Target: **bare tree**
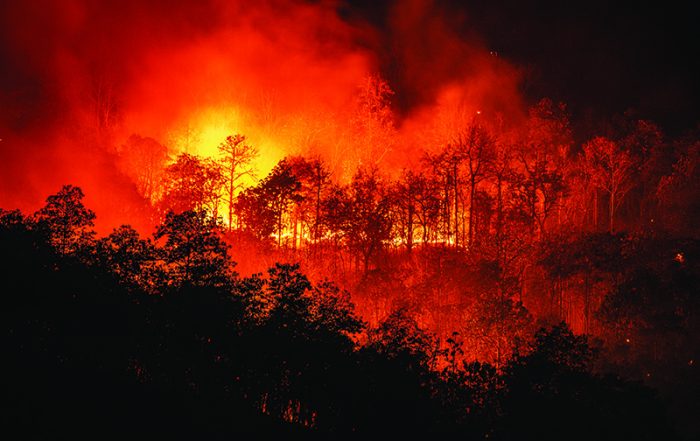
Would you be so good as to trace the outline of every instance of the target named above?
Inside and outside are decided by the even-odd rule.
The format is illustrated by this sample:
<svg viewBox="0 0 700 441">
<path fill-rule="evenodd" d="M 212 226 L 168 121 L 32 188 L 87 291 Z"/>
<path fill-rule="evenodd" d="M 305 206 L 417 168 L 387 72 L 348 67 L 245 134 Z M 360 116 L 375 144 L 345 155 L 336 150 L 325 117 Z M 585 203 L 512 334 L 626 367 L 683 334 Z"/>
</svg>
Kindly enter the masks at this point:
<svg viewBox="0 0 700 441">
<path fill-rule="evenodd" d="M 236 193 L 240 190 L 242 185 L 241 181 L 244 176 L 255 177 L 255 171 L 253 162 L 258 155 L 258 149 L 245 143 L 246 139 L 243 135 L 236 134 L 228 137 L 218 147 L 219 151 L 222 155 L 220 162 L 223 171 L 224 187 L 224 201 L 228 207 L 228 227 L 231 232 L 233 228 L 233 222 L 235 199 Z"/>
<path fill-rule="evenodd" d="M 355 166 L 378 166 L 390 151 L 395 137 L 394 117 L 390 105 L 390 98 L 394 93 L 385 80 L 378 76 L 372 75 L 367 77 L 364 83 L 360 86 L 358 100 L 353 122 L 363 148 L 359 153 Z"/>
<path fill-rule="evenodd" d="M 464 160 L 469 184 L 468 227 L 467 246 L 472 247 L 474 239 L 475 207 L 475 198 L 477 190 L 477 186 L 486 176 L 489 167 L 494 158 L 494 143 L 493 139 L 487 131 L 482 127 L 473 123 L 465 130 L 458 134 L 456 141 L 457 148 Z"/>
<path fill-rule="evenodd" d="M 169 158 L 167 147 L 163 146 L 154 139 L 133 134 L 128 139 L 119 152 L 120 165 L 136 184 L 137 190 L 142 196 L 152 203 L 158 198 L 158 188 L 167 162 Z"/>
<path fill-rule="evenodd" d="M 617 143 L 604 137 L 597 137 L 584 145 L 584 155 L 591 164 L 594 171 L 594 178 L 597 186 L 609 195 L 609 232 L 614 233 L 615 212 L 628 192 L 633 186 L 632 175 L 635 163 L 633 159 L 629 153 L 621 149 Z"/>
<path fill-rule="evenodd" d="M 454 235 L 454 246 L 459 247 L 460 215 L 460 201 L 462 198 L 462 175 L 461 171 L 465 158 L 462 151 L 457 145 L 450 143 L 445 146 L 440 152 L 434 155 L 426 154 L 424 160 L 430 169 L 432 176 L 435 181 L 440 182 L 441 190 L 441 215 L 444 231 L 442 232 L 447 242 L 450 243 Z"/>
</svg>

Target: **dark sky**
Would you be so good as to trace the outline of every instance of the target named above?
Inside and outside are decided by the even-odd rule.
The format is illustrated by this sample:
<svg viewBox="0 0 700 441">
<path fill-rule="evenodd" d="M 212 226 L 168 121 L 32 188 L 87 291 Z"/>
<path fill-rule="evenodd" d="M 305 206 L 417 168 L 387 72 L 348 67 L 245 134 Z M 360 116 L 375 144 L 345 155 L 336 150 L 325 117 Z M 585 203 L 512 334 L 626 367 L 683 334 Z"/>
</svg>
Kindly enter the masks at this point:
<svg viewBox="0 0 700 441">
<path fill-rule="evenodd" d="M 484 45 L 524 70 L 522 90 L 531 101 L 547 96 L 567 103 L 574 119 L 579 124 L 598 124 L 613 115 L 634 109 L 636 117 L 652 119 L 663 125 L 667 131 L 677 133 L 696 126 L 700 119 L 700 52 L 700 17 L 691 3 L 651 2 L 559 1 L 513 1 L 503 0 L 450 2 L 437 0 L 433 8 L 448 16 L 455 17 L 457 31 L 467 38 L 481 38 Z M 390 6 L 370 0 L 351 0 L 347 15 L 352 18 L 360 16 L 372 22 L 380 29 L 386 29 L 390 40 L 390 8 L 402 6 Z M 391 78 L 392 62 L 390 53 L 384 67 Z M 415 98 L 416 94 L 397 94 Z"/>
<path fill-rule="evenodd" d="M 415 69 L 415 59 L 408 68 L 401 58 L 399 46 L 406 45 L 407 37 L 397 33 L 394 24 L 397 14 L 417 4 L 428 4 L 424 13 L 438 15 L 451 32 L 464 41 L 474 41 L 516 66 L 522 72 L 521 91 L 531 103 L 545 96 L 566 103 L 580 132 L 593 132 L 612 116 L 634 108 L 636 117 L 652 119 L 674 134 L 696 127 L 700 119 L 700 16 L 690 2 L 667 2 L 651 4 L 644 2 L 564 1 L 528 1 L 506 0 L 471 1 L 421 0 L 346 0 L 338 10 L 345 19 L 365 27 L 368 22 L 376 37 L 367 42 L 371 50 L 379 54 L 382 72 L 396 91 L 399 110 L 412 109 L 435 96 L 433 88 L 443 82 L 445 73 L 451 66 L 443 54 L 432 57 L 442 65 L 434 85 L 429 82 L 433 66 L 426 62 L 424 75 L 417 81 L 407 77 L 406 70 Z M 51 89 L 44 66 L 34 60 L 44 54 L 28 53 L 16 48 L 13 38 L 0 39 L 0 101 L 4 102 L 0 115 L 8 115 L 15 121 L 43 120 L 44 113 L 55 113 L 46 98 Z M 156 27 L 159 23 L 179 34 L 189 35 L 193 32 L 181 32 L 182 26 L 204 30 L 221 25 L 209 7 L 197 5 L 207 2 L 191 1 L 187 7 L 173 8 L 167 0 L 145 2 L 152 5 L 140 17 L 148 34 L 168 34 Z M 104 23 L 135 20 L 133 11 L 142 2 L 132 1 L 130 9 L 116 3 L 110 13 L 101 15 L 96 30 Z M 52 28 L 58 26 L 45 12 L 46 31 L 35 39 L 47 41 L 33 46 L 51 48 Z M 416 41 L 420 42 L 426 29 L 415 29 Z M 434 52 L 439 45 L 426 43 L 427 50 Z M 10 3 L 3 6 L 12 9 L 23 3 Z M 455 62 L 456 70 L 466 64 Z M 26 10 L 42 11 L 27 5 Z"/>
</svg>

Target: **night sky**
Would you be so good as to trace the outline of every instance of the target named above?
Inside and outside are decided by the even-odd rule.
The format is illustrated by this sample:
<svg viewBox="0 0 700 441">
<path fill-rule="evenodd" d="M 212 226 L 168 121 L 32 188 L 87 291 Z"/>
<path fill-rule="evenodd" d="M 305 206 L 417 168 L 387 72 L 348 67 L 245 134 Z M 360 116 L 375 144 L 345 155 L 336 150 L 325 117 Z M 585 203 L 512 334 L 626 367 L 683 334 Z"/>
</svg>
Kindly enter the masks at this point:
<svg viewBox="0 0 700 441">
<path fill-rule="evenodd" d="M 532 1 L 528 2 L 495 0 L 486 2 L 464 1 L 460 2 L 438 1 L 430 8 L 431 13 L 452 17 L 453 25 L 466 39 L 479 40 L 490 50 L 518 66 L 523 72 L 522 91 L 532 101 L 545 96 L 567 103 L 575 121 L 580 127 L 597 128 L 604 119 L 633 109 L 635 117 L 653 119 L 674 134 L 696 126 L 700 116 L 698 79 L 700 72 L 698 12 L 689 2 L 655 2 L 649 5 L 645 2 L 565 1 Z M 391 5 L 377 6 L 375 1 L 353 0 L 343 11 L 348 17 L 368 20 L 386 31 L 384 43 L 391 43 L 392 33 L 389 25 Z M 388 50 L 384 67 L 389 78 L 402 67 Z M 413 100 L 420 99 L 420 94 L 398 94 L 402 99 Z M 415 102 L 403 102 L 407 107 Z"/>
</svg>

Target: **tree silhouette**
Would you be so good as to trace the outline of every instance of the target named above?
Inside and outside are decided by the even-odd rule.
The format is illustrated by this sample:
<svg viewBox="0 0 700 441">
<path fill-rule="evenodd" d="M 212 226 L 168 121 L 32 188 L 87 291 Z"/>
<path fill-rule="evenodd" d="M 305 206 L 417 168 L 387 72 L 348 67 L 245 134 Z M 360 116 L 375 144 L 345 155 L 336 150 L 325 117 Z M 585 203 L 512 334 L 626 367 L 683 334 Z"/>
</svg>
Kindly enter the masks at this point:
<svg viewBox="0 0 700 441">
<path fill-rule="evenodd" d="M 390 206 L 390 200 L 387 189 L 375 168 L 367 171 L 360 169 L 353 178 L 349 188 L 349 210 L 346 214 L 345 221 L 342 225 L 344 235 L 351 250 L 362 258 L 364 273 L 368 272 L 371 259 L 381 250 L 384 244 L 390 237 L 391 229 Z"/>
<path fill-rule="evenodd" d="M 317 158 L 308 159 L 296 156 L 287 159 L 293 176 L 300 182 L 299 197 L 295 202 L 292 217 L 295 249 L 298 236 L 304 234 L 297 231 L 298 223 L 302 223 L 302 231 L 305 225 L 308 238 L 312 239 L 312 243 L 317 244 L 323 233 L 322 204 L 327 195 L 330 184 L 330 173 L 321 159 Z"/>
<path fill-rule="evenodd" d="M 667 229 L 685 235 L 694 236 L 697 230 L 695 221 L 700 213 L 700 185 L 698 185 L 700 174 L 700 142 L 694 142 L 689 146 L 687 151 L 683 153 L 667 175 L 661 177 L 656 190 L 656 199 L 660 207 L 661 219 Z"/>
<path fill-rule="evenodd" d="M 40 228 L 44 230 L 49 236 L 51 244 L 62 254 L 75 253 L 89 245 L 95 234 L 92 229 L 94 225 L 95 213 L 83 205 L 84 194 L 80 188 L 70 185 L 64 185 L 60 191 L 54 195 L 49 196 L 46 201 L 46 205 L 34 214 L 34 218 Z"/>
<path fill-rule="evenodd" d="M 163 213 L 170 211 L 177 213 L 193 210 L 199 211 L 209 210 L 212 216 L 216 217 L 218 213 L 220 194 L 222 183 L 222 175 L 220 167 L 214 161 L 197 157 L 183 152 L 177 157 L 176 161 L 165 169 L 165 178 L 162 198 L 159 204 Z"/>
<path fill-rule="evenodd" d="M 113 426 L 121 436 L 125 422 L 142 432 L 182 436 L 232 437 L 252 433 L 280 437 L 342 438 L 402 436 L 509 439 L 676 439 L 660 401 L 647 386 L 596 373 L 602 367 L 586 337 L 574 334 L 564 323 L 538 331 L 531 339 L 522 334 L 510 360 L 499 360 L 498 366 L 467 360 L 466 333 L 452 336 L 443 344 L 421 326 L 426 320 L 406 308 L 397 308 L 375 326 L 366 327 L 354 312 L 349 293 L 329 281 L 313 283 L 296 264 L 276 264 L 263 276 L 237 277 L 222 237 L 221 225 L 204 212 L 167 213 L 152 242 L 142 238 L 128 225 L 84 246 L 89 253 L 60 252 L 63 234 L 50 235 L 52 222 L 82 211 L 84 221 L 65 222 L 75 243 L 93 219 L 80 208 L 81 193 L 69 186 L 46 205 L 72 209 L 49 209 L 28 219 L 16 211 L 0 211 L 0 274 L 4 284 L 3 332 L 7 374 L 2 380 L 9 427 L 31 434 L 95 433 Z M 697 301 L 693 295 L 698 280 L 696 241 L 641 240 L 633 236 L 574 237 L 568 242 L 553 235 L 539 245 L 548 247 L 539 262 L 552 278 L 576 277 L 586 267 L 618 274 L 601 312 L 611 334 L 636 333 L 626 349 L 607 359 L 608 364 L 633 355 L 638 371 L 669 372 L 688 380 L 683 403 L 694 403 L 692 368 L 687 358 L 696 357 Z M 468 310 L 481 318 L 466 325 L 483 328 L 480 343 L 497 347 L 527 327 L 518 322 L 527 311 L 515 300 L 493 261 L 449 247 L 428 247 L 413 252 L 413 257 L 430 256 L 436 276 L 426 279 L 441 296 L 448 296 L 447 285 L 484 291 L 479 310 Z M 365 175 L 369 189 L 342 188 L 343 210 L 371 213 L 386 190 Z M 634 347 L 653 328 L 666 328 L 665 338 L 641 351 Z M 379 266 L 364 278 L 382 289 Z M 397 279 L 420 266 L 395 267 Z M 371 198 L 370 209 L 354 206 Z"/>
<path fill-rule="evenodd" d="M 457 147 L 462 153 L 465 159 L 467 178 L 469 185 L 468 226 L 468 233 L 466 243 L 469 248 L 472 248 L 474 244 L 474 225 L 476 218 L 475 211 L 476 205 L 477 185 L 486 178 L 494 158 L 494 140 L 482 126 L 472 124 L 471 126 L 459 134 L 455 143 Z"/>
<path fill-rule="evenodd" d="M 456 145 L 449 143 L 440 152 L 434 155 L 426 154 L 424 161 L 428 163 L 434 176 L 438 178 L 442 191 L 441 204 L 442 212 L 443 234 L 447 241 L 453 240 L 455 247 L 458 247 L 461 239 L 459 234 L 460 228 L 464 229 L 463 220 L 460 216 L 460 202 L 463 197 L 462 183 L 463 183 L 462 169 L 465 158 L 462 150 Z"/>
<path fill-rule="evenodd" d="M 252 162 L 257 158 L 258 152 L 256 148 L 246 144 L 246 137 L 242 135 L 236 134 L 228 137 L 218 147 L 219 151 L 222 157 L 220 161 L 222 168 L 225 195 L 224 200 L 228 208 L 228 225 L 229 233 L 233 228 L 233 217 L 234 213 L 235 197 L 237 193 L 242 187 L 241 179 L 246 176 L 253 178 L 255 177 L 255 170 Z"/>
<path fill-rule="evenodd" d="M 98 240 L 96 246 L 98 258 L 102 260 L 101 264 L 108 268 L 125 283 L 129 283 L 147 290 L 151 288 L 155 281 L 162 279 L 157 273 L 157 268 L 155 264 L 157 259 L 155 247 L 150 240 L 141 239 L 137 231 L 128 225 L 122 225 L 107 236 Z"/>
<path fill-rule="evenodd" d="M 614 232 L 615 213 L 627 192 L 633 187 L 632 174 L 635 165 L 633 159 L 627 151 L 620 149 L 616 142 L 602 137 L 597 137 L 585 144 L 584 149 L 586 159 L 592 164 L 595 182 L 598 187 L 608 194 L 608 205 L 609 227 L 610 234 Z"/>
<path fill-rule="evenodd" d="M 220 237 L 220 225 L 203 211 L 186 211 L 178 214 L 171 212 L 167 213 L 162 225 L 158 226 L 154 237 L 156 241 L 165 240 L 161 248 L 163 262 L 171 283 L 175 285 L 218 286 L 226 285 L 230 283 L 232 264 L 228 251 L 228 247 Z"/>
<path fill-rule="evenodd" d="M 594 354 L 585 337 L 575 336 L 564 323 L 538 331 L 530 353 L 516 355 L 506 368 L 503 395 L 501 401 L 503 415 L 500 419 L 495 436 L 502 439 L 566 439 L 585 440 L 593 437 L 612 440 L 633 438 L 646 439 L 668 438 L 676 439 L 666 420 L 658 400 L 651 391 L 639 385 L 625 382 L 616 377 L 600 377 L 590 373 Z"/>
<path fill-rule="evenodd" d="M 268 176 L 259 184 L 260 192 L 262 196 L 261 202 L 267 206 L 275 220 L 278 247 L 282 246 L 282 238 L 285 226 L 285 218 L 288 214 L 292 204 L 302 201 L 301 190 L 301 184 L 297 177 L 293 174 L 293 170 L 287 160 L 283 158 L 273 169 Z"/>
<path fill-rule="evenodd" d="M 435 348 L 435 342 L 432 337 L 419 327 L 418 323 L 411 317 L 405 309 L 397 309 L 388 316 L 377 328 L 370 330 L 368 337 L 369 347 L 386 356 L 393 359 L 399 358 L 413 368 L 426 367 L 431 360 L 431 354 Z"/>
<path fill-rule="evenodd" d="M 397 232 L 391 235 L 398 235 L 406 246 L 407 252 L 411 253 L 417 240 L 421 241 L 424 247 L 428 244 L 429 240 L 433 239 L 436 232 L 440 211 L 440 199 L 437 186 L 423 173 L 414 173 L 413 171 L 404 169 L 400 177 L 394 184 L 391 190 L 392 222 Z M 421 234 L 418 238 L 416 229 L 420 228 Z"/>
<path fill-rule="evenodd" d="M 567 189 L 563 176 L 564 163 L 571 147 L 571 133 L 566 107 L 562 104 L 556 105 L 548 99 L 544 99 L 530 109 L 527 124 L 527 129 L 518 145 L 516 157 L 519 167 L 516 186 L 517 196 L 523 211 L 530 219 L 533 231 L 540 238 L 544 236 L 548 220 L 556 208 L 560 208 Z"/>
<path fill-rule="evenodd" d="M 167 148 L 159 143 L 154 139 L 133 134 L 127 140 L 119 152 L 120 165 L 125 171 L 134 181 L 138 192 L 151 203 L 155 203 L 160 196 L 159 193 L 164 170 L 169 157 Z"/>
<path fill-rule="evenodd" d="M 236 201 L 235 209 L 239 224 L 238 229 L 247 234 L 262 242 L 269 240 L 271 235 L 275 232 L 277 221 L 275 214 L 265 199 L 264 189 L 260 185 L 255 187 L 250 187 L 239 194 Z"/>
</svg>

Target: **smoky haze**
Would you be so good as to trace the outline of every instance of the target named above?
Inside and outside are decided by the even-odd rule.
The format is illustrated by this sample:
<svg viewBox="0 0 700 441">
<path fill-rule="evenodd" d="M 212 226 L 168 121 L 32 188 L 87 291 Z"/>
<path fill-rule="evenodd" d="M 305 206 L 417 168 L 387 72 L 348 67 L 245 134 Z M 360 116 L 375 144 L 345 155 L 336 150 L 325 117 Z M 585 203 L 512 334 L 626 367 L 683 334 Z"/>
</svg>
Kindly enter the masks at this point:
<svg viewBox="0 0 700 441">
<path fill-rule="evenodd" d="M 391 90 L 391 140 L 377 165 L 389 171 L 416 163 L 419 149 L 432 148 L 448 139 L 457 127 L 483 111 L 516 121 L 522 113 L 518 69 L 489 51 L 476 36 L 468 38 L 457 32 L 464 18 L 428 1 L 413 0 L 388 6 L 389 26 L 378 27 L 372 20 L 346 14 L 347 5 L 335 2 L 218 2 L 117 2 L 53 1 L 5 4 L 0 15 L 2 68 L 0 75 L 0 186 L 0 207 L 34 210 L 65 182 L 84 187 L 88 204 L 98 213 L 98 230 L 106 231 L 123 222 L 146 228 L 150 224 L 140 217 L 146 202 L 118 163 L 126 141 L 132 133 L 151 138 L 168 147 L 172 156 L 182 151 L 207 156 L 216 154 L 216 145 L 231 133 L 243 133 L 262 152 L 256 168 L 262 176 L 284 155 L 303 153 L 323 156 L 342 180 L 347 160 L 362 163 L 367 143 L 354 130 L 353 122 L 357 120 L 359 90 L 371 74 L 385 77 Z"/>
</svg>

